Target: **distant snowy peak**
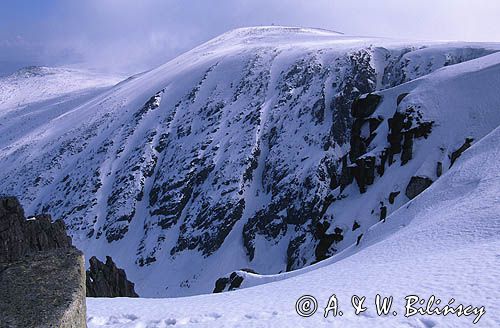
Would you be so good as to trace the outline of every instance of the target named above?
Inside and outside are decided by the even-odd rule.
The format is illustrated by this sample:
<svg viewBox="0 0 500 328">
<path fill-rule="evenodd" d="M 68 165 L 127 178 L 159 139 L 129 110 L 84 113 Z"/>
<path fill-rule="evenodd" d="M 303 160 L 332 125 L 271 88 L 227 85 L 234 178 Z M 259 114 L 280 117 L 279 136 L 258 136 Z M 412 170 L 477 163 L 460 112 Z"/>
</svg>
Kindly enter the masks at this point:
<svg viewBox="0 0 500 328">
<path fill-rule="evenodd" d="M 32 102 L 38 102 L 57 97 L 66 94 L 78 92 L 85 90 L 108 87 L 113 85 L 120 81 L 122 78 L 118 76 L 89 71 L 87 70 L 62 67 L 54 67 L 33 66 L 23 68 L 8 76 L 0 78 L 0 108 L 10 108 Z"/>
<path fill-rule="evenodd" d="M 28 66 L 18 70 L 10 75 L 10 77 L 24 78 L 28 78 L 45 76 L 49 75 L 76 74 L 80 75 L 85 74 L 90 74 L 90 72 L 85 70 L 62 67 L 57 67 L 35 66 Z"/>
<path fill-rule="evenodd" d="M 93 81 L 97 85 L 101 83 L 112 81 L 120 81 L 122 77 L 110 74 L 104 74 L 100 72 L 90 70 L 68 67 L 57 67 L 35 66 L 28 66 L 18 70 L 10 75 L 0 78 L 0 80 L 11 80 L 24 78 L 27 79 L 41 77 L 57 76 L 64 77 L 71 77 L 75 79 L 81 79 L 85 78 L 90 81 Z"/>
<path fill-rule="evenodd" d="M 31 134 L 39 128 L 44 126 L 50 129 L 48 124 L 55 118 L 72 110 L 107 90 L 122 79 L 118 76 L 103 74 L 86 70 L 62 67 L 44 67 L 34 66 L 23 68 L 8 76 L 0 78 L 0 149 L 7 145 L 11 145 L 26 135 Z"/>
<path fill-rule="evenodd" d="M 29 78 L 37 76 L 40 76 L 51 75 L 66 71 L 65 69 L 49 67 L 39 66 L 29 66 L 20 69 L 10 75 L 11 77 L 24 78 Z"/>
</svg>

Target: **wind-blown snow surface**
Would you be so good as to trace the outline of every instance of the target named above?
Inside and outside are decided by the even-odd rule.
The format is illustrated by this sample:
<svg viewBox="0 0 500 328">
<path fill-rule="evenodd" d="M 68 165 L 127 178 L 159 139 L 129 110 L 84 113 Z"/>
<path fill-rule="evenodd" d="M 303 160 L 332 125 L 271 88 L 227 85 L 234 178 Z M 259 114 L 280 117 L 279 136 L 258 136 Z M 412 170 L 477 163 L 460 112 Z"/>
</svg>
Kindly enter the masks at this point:
<svg viewBox="0 0 500 328">
<path fill-rule="evenodd" d="M 473 73 L 457 71 L 459 67 L 476 71 L 479 67 L 453 65 L 464 61 L 496 71 L 498 44 L 444 43 L 413 42 L 346 36 L 327 31 L 276 27 L 240 29 L 223 35 L 151 71 L 126 81 L 80 105 L 55 114 L 42 124 L 33 125 L 28 133 L 9 130 L 8 137 L 0 136 L 0 191 L 19 196 L 28 213 L 48 212 L 66 222 L 75 243 L 89 257 L 111 255 L 120 267 L 124 267 L 141 296 L 178 296 L 212 292 L 216 279 L 234 270 L 250 268 L 264 275 L 298 269 L 346 249 L 354 253 L 353 246 L 360 234 L 371 235 L 370 229 L 382 217 L 382 207 L 390 215 L 409 202 L 404 189 L 413 175 L 424 175 L 435 181 L 436 161 L 442 162 L 445 173 L 450 163 L 448 156 L 470 136 L 476 142 L 498 125 L 498 74 L 487 74 L 487 82 Z M 388 121 L 398 109 L 408 116 L 415 115 L 415 124 L 433 125 L 429 136 L 418 135 L 413 141 L 413 159 L 404 165 L 398 153 L 391 166 L 378 162 L 387 145 Z M 383 100 L 371 122 L 380 124 L 374 136 L 371 124 L 360 127 L 363 137 L 371 140 L 365 154 L 350 154 L 352 118 L 350 112 L 352 101 L 361 94 L 390 88 L 429 74 L 445 66 L 450 69 L 383 93 Z M 366 183 L 366 192 L 362 194 L 356 183 L 344 183 L 345 172 L 355 168 L 362 155 L 377 157 L 377 165 L 386 171 Z M 397 107 L 396 99 L 402 91 L 411 93 Z M 390 206 L 387 197 L 398 190 L 400 194 Z M 446 74 L 459 74 L 462 78 L 446 78 Z M 489 61 L 471 62 L 480 56 Z M 459 86 L 469 79 L 476 82 Z M 442 79 L 455 84 L 438 83 Z M 243 285 L 252 285 L 251 278 Z M 326 231 L 317 232 L 327 224 Z M 355 221 L 360 227 L 352 229 Z"/>
<path fill-rule="evenodd" d="M 75 108 L 110 88 L 122 79 L 116 76 L 100 74 L 84 70 L 60 67 L 26 67 L 9 76 L 0 79 L 0 149 L 16 141 L 64 113 Z"/>
<path fill-rule="evenodd" d="M 362 246 L 362 250 L 345 258 L 340 254 L 329 260 L 329 265 L 313 265 L 304 273 L 281 281 L 227 293 L 170 299 L 87 299 L 89 328 L 99 327 L 341 327 L 496 327 L 500 322 L 498 309 L 500 269 L 500 195 L 500 129 L 499 127 L 465 152 L 457 164 L 418 197 L 388 217 L 387 221 L 374 226 Z M 416 315 L 408 318 L 404 316 L 405 296 L 416 295 L 427 299 L 433 294 L 446 304 L 452 297 L 456 300 L 454 304 L 485 306 L 486 312 L 475 326 L 472 322 L 476 316 L 426 316 Z M 319 304 L 319 311 L 310 318 L 299 317 L 295 311 L 295 302 L 301 295 L 314 295 Z M 377 317 L 374 305 L 375 294 L 394 297 L 393 310 L 399 314 Z M 323 318 L 323 311 L 331 294 L 336 294 L 343 316 Z M 367 296 L 366 312 L 356 317 L 350 304 L 352 295 Z"/>
</svg>

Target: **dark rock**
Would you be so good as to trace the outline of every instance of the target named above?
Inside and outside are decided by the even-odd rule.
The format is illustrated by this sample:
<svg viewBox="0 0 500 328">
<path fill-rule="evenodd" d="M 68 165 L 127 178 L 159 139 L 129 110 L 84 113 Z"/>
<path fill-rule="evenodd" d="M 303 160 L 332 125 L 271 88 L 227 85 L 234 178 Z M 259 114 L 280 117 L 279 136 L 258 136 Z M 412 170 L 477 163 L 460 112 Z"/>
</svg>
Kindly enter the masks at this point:
<svg viewBox="0 0 500 328">
<path fill-rule="evenodd" d="M 213 293 L 220 293 L 226 291 L 230 291 L 239 289 L 245 278 L 236 272 L 232 272 L 229 277 L 222 277 L 217 280 L 215 284 L 215 289 L 214 287 Z M 253 274 L 255 271 L 251 270 Z M 240 270 L 243 271 L 245 270 Z"/>
<path fill-rule="evenodd" d="M 443 167 L 442 162 L 438 162 L 437 165 L 436 169 L 436 173 L 437 177 L 440 177 L 442 175 Z"/>
<path fill-rule="evenodd" d="M 390 204 L 394 204 L 395 199 L 400 193 L 400 191 L 396 191 L 398 192 L 391 192 L 389 196 L 389 202 Z"/>
<path fill-rule="evenodd" d="M 0 197 L 0 262 L 11 262 L 20 259 L 24 256 L 33 252 L 44 251 L 62 248 L 67 248 L 71 247 L 71 238 L 66 235 L 66 228 L 63 222 L 59 220 L 52 224 L 50 215 L 39 215 L 26 221 L 24 216 L 24 212 L 17 198 L 13 197 Z"/>
<path fill-rule="evenodd" d="M 290 199 L 283 198 L 281 201 L 275 204 L 271 204 L 268 208 L 257 211 L 254 216 L 250 218 L 243 228 L 242 235 L 243 233 L 243 243 L 250 261 L 252 261 L 255 255 L 254 240 L 256 235 L 259 234 L 266 235 L 275 238 L 285 233 L 288 225 L 284 222 L 283 217 L 277 214 L 281 208 L 286 208 L 290 203 Z"/>
<path fill-rule="evenodd" d="M 90 266 L 86 273 L 86 293 L 87 297 L 139 297 L 134 290 L 134 284 L 127 279 L 125 271 L 122 269 L 117 268 L 111 257 L 106 256 L 106 262 L 104 263 L 100 261 L 95 257 L 89 258 Z"/>
<path fill-rule="evenodd" d="M 460 148 L 453 152 L 452 153 L 450 157 L 450 168 L 452 167 L 454 163 L 462 154 L 462 153 L 470 147 L 474 139 L 472 138 L 466 138 L 466 139 L 464 143 Z"/>
<path fill-rule="evenodd" d="M 341 169 L 340 181 L 339 182 L 341 190 L 343 190 L 349 185 L 353 182 L 354 176 L 352 170 L 352 166 L 351 168 L 348 164 L 348 160 L 347 156 L 343 156 L 341 160 L 342 164 Z"/>
<path fill-rule="evenodd" d="M 307 233 L 303 233 L 290 240 L 287 250 L 287 261 L 286 270 L 287 272 L 295 270 L 295 269 L 303 267 L 306 263 L 307 259 L 306 259 L 300 255 L 300 251 L 302 246 L 306 243 Z"/>
<path fill-rule="evenodd" d="M 434 121 L 423 122 L 419 121 L 421 122 L 417 122 L 417 126 L 408 131 L 413 132 L 413 137 L 416 138 L 427 138 L 430 134 L 432 132 L 432 128 L 434 124 Z"/>
<path fill-rule="evenodd" d="M 67 236 L 65 225 L 62 220 L 58 220 L 52 223 L 50 215 L 37 215 L 34 219 L 26 221 L 25 228 L 25 237 L 28 241 L 30 249 L 38 251 L 61 248 L 67 248 L 71 246 L 71 238 Z"/>
<path fill-rule="evenodd" d="M 0 262 L 11 262 L 22 257 L 29 252 L 29 246 L 24 236 L 23 225 L 23 221 L 25 221 L 23 209 L 16 198 L 12 197 L 4 197 L 0 199 Z"/>
<path fill-rule="evenodd" d="M 384 119 L 380 118 L 370 118 L 366 119 L 362 118 L 359 118 L 354 121 L 351 131 L 350 142 L 349 159 L 353 162 L 359 157 L 366 153 L 367 148 L 376 135 L 375 131 Z M 362 135 L 362 131 L 365 126 L 369 129 L 370 134 L 368 136 Z"/>
<path fill-rule="evenodd" d="M 433 182 L 432 180 L 426 177 L 425 177 L 416 176 L 412 177 L 408 185 L 407 186 L 405 193 L 406 195 L 409 199 L 413 199 L 430 186 Z"/>
<path fill-rule="evenodd" d="M 334 97 L 330 108 L 336 110 L 332 111 L 333 117 L 333 121 L 331 127 L 331 139 L 330 143 L 344 144 L 350 140 L 346 132 L 349 131 L 352 124 L 352 118 L 349 113 L 352 109 L 352 103 L 359 95 L 374 91 L 375 86 L 372 81 L 376 81 L 376 72 L 370 64 L 371 58 L 371 53 L 367 51 L 363 50 L 349 55 L 352 68 L 352 75 L 335 84 L 335 89 L 343 91 L 337 93 Z"/>
<path fill-rule="evenodd" d="M 178 239 L 176 246 L 171 249 L 171 255 L 187 249 L 192 250 L 198 248 L 204 256 L 209 256 L 219 248 L 223 243 L 225 239 L 232 230 L 235 223 L 242 217 L 245 206 L 245 201 L 243 198 L 233 202 L 221 203 L 217 203 L 212 206 L 204 208 L 193 223 L 192 229 L 198 229 L 205 233 L 195 236 L 187 233 L 188 229 L 186 223 L 182 224 L 180 228 L 181 234 Z M 216 218 L 225 223 L 216 225 L 215 220 L 211 221 L 208 218 Z M 215 225 L 217 228 L 213 229 Z"/>
<path fill-rule="evenodd" d="M 383 150 L 379 156 L 380 160 L 380 161 L 379 165 L 376 166 L 377 172 L 380 175 L 378 176 L 383 176 L 383 175 L 385 172 L 385 164 L 387 160 L 388 156 L 388 151 L 386 148 L 384 151 Z"/>
<path fill-rule="evenodd" d="M 367 94 L 366 96 L 355 99 L 352 104 L 351 109 L 351 115 L 355 118 L 364 118 L 368 117 L 374 113 L 377 107 L 380 102 L 382 97 L 376 94 Z"/>
<path fill-rule="evenodd" d="M 359 227 L 360 229 L 360 227 L 359 223 L 355 220 L 353 224 L 352 231 L 354 231 L 358 229 Z"/>
<path fill-rule="evenodd" d="M 240 287 L 244 279 L 243 277 L 239 275 L 235 272 L 233 272 L 230 276 L 230 282 L 229 291 L 234 290 Z"/>
<path fill-rule="evenodd" d="M 411 131 L 407 131 L 409 132 L 404 133 L 404 140 L 402 148 L 401 159 L 401 164 L 402 166 L 409 162 L 412 159 L 413 155 L 413 134 Z"/>
<path fill-rule="evenodd" d="M 335 228 L 333 234 L 327 234 L 327 231 L 330 225 L 327 221 L 323 223 L 318 223 L 315 235 L 319 242 L 315 250 L 316 262 L 321 261 L 329 257 L 328 253 L 332 244 L 337 243 L 343 240 L 343 231 L 339 227 Z"/>
<path fill-rule="evenodd" d="M 404 115 L 399 112 L 395 112 L 392 118 L 388 118 L 389 132 L 387 138 L 390 145 L 389 150 L 389 165 L 391 165 L 393 161 L 393 155 L 401 152 L 401 143 L 403 139 L 403 136 L 401 132 L 403 128 Z"/>
<path fill-rule="evenodd" d="M 401 153 L 401 165 L 404 165 L 412 159 L 413 155 L 413 143 L 415 138 L 427 138 L 430 133 L 431 133 L 434 122 L 432 121 L 422 121 L 422 114 L 412 107 L 409 107 L 403 112 L 396 111 L 392 118 L 388 118 L 389 130 L 387 138 L 390 145 L 388 149 L 388 161 L 390 166 L 393 163 L 395 154 Z"/>
<path fill-rule="evenodd" d="M 410 94 L 408 93 L 404 93 L 400 94 L 397 98 L 397 104 L 399 107 L 399 105 L 404 98 L 408 95 Z"/>
<path fill-rule="evenodd" d="M 381 221 L 385 221 L 385 220 L 387 216 L 387 207 L 382 203 L 381 202 L 380 212 L 380 216 L 379 220 Z"/>
<path fill-rule="evenodd" d="M 376 162 L 375 157 L 371 156 L 367 156 L 362 158 L 358 158 L 356 161 L 356 165 L 354 168 L 353 173 L 359 188 L 360 193 L 366 193 L 366 185 L 371 185 L 374 183 L 375 175 L 375 166 Z"/>
<path fill-rule="evenodd" d="M 18 200 L 14 197 L 0 197 L 0 327 L 86 327 L 84 260 L 83 254 L 71 245 L 71 240 L 66 234 L 66 229 L 62 220 L 52 223 L 50 215 L 39 215 L 26 221 L 24 212 Z"/>
<path fill-rule="evenodd" d="M 366 145 L 364 140 L 361 136 L 361 131 L 363 124 L 364 126 L 365 120 L 363 119 L 356 119 L 353 124 L 351 132 L 349 156 L 351 161 L 355 161 L 358 157 L 366 153 Z"/>
<path fill-rule="evenodd" d="M 359 245 L 361 240 L 363 236 L 363 234 L 361 234 L 357 237 L 356 246 L 358 246 Z"/>
<path fill-rule="evenodd" d="M 33 252 L 14 262 L 8 263 L 0 263 L 0 327 L 57 327 L 86 328 L 86 320 L 85 287 L 84 259 L 83 254 L 75 248 L 45 250 L 41 252 Z"/>
<path fill-rule="evenodd" d="M 217 279 L 213 293 L 219 293 L 223 292 L 228 285 L 230 280 L 226 277 L 222 277 L 222 278 Z"/>
</svg>

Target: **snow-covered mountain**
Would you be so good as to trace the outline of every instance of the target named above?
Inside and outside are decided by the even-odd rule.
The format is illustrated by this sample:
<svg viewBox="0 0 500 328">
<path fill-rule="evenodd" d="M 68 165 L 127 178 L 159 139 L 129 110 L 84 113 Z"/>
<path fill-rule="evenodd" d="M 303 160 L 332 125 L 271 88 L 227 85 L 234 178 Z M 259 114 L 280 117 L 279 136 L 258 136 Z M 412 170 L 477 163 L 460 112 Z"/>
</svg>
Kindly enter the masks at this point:
<svg viewBox="0 0 500 328">
<path fill-rule="evenodd" d="M 10 119 L 8 134 L 0 134 L 0 191 L 19 196 L 28 213 L 47 212 L 66 221 L 75 242 L 89 257 L 111 255 L 120 267 L 124 267 L 141 296 L 177 296 L 211 292 L 218 278 L 245 267 L 261 274 L 272 274 L 299 269 L 336 254 L 353 254 L 368 242 L 400 221 L 390 219 L 416 202 L 409 201 L 432 182 L 442 180 L 459 154 L 500 125 L 498 84 L 499 44 L 444 42 L 416 42 L 349 36 L 322 30 L 275 27 L 237 29 L 206 43 L 156 69 L 127 80 L 76 106 L 65 106 L 61 113 L 48 107 L 45 121 L 17 130 L 19 116 Z M 250 286 L 269 278 L 240 272 L 246 278 L 241 286 Z M 29 112 L 36 113 L 40 107 L 32 106 Z"/>
<path fill-rule="evenodd" d="M 72 110 L 113 86 L 120 81 L 120 77 L 98 73 L 80 69 L 60 67 L 26 67 L 11 75 L 0 79 L 0 148 L 7 146 L 68 111 Z"/>
</svg>

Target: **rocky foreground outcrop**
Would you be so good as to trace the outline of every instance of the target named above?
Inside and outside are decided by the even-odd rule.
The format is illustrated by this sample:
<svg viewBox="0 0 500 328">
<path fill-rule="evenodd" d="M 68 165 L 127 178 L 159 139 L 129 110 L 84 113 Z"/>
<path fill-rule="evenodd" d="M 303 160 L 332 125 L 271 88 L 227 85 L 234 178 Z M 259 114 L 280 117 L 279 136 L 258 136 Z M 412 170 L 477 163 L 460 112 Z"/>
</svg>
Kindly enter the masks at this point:
<svg viewBox="0 0 500 328">
<path fill-rule="evenodd" d="M 17 199 L 13 197 L 0 197 L 0 327 L 86 327 L 85 286 L 84 256 L 79 250 L 72 246 L 71 240 L 66 234 L 65 224 L 61 221 L 51 222 L 50 216 L 46 215 L 37 216 L 26 220 L 23 209 Z"/>
<path fill-rule="evenodd" d="M 64 223 L 60 220 L 56 221 L 52 224 L 50 215 L 39 215 L 27 220 L 25 218 L 23 209 L 18 200 L 14 197 L 0 197 L 0 262 L 10 262 L 18 260 L 30 253 L 55 249 L 71 247 L 71 239 L 67 235 Z"/>
<path fill-rule="evenodd" d="M 86 327 L 86 313 L 84 267 L 84 258 L 82 253 L 72 246 L 71 248 L 57 249 L 30 254 L 15 262 L 9 263 L 0 263 L 0 327 L 5 328 L 16 327 L 52 327 L 77 328 Z"/>
<path fill-rule="evenodd" d="M 138 297 L 134 290 L 134 284 L 128 280 L 124 270 L 118 268 L 109 256 L 104 264 L 94 257 L 90 258 L 90 269 L 85 273 L 83 254 L 73 246 L 71 239 L 67 234 L 65 223 L 61 219 L 53 222 L 50 215 L 42 214 L 26 219 L 24 211 L 17 198 L 4 196 L 0 200 L 0 291 L 0 327 L 85 327 L 85 297 Z"/>
</svg>

